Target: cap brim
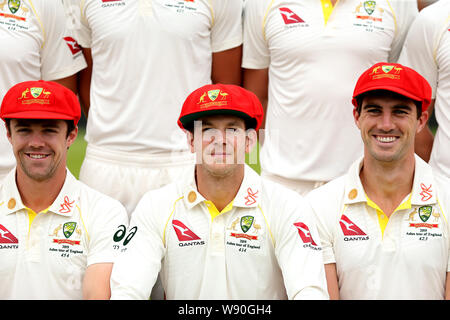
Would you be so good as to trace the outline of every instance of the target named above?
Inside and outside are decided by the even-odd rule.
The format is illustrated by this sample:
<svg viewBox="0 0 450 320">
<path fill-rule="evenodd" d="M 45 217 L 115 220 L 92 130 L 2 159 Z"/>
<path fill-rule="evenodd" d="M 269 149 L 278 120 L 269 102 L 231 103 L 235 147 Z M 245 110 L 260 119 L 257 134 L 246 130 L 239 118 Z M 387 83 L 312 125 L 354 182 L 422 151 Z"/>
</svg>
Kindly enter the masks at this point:
<svg viewBox="0 0 450 320">
<path fill-rule="evenodd" d="M 356 94 L 353 98 L 355 98 L 362 94 L 372 91 L 378 90 L 382 90 L 391 91 L 399 94 L 416 101 L 423 102 L 423 99 L 404 90 L 400 88 L 392 86 L 381 85 L 379 86 L 372 86 L 364 89 Z"/>
<path fill-rule="evenodd" d="M 207 110 L 190 114 L 184 116 L 180 118 L 180 121 L 184 128 L 189 127 L 192 123 L 194 121 L 206 116 L 217 115 L 231 115 L 236 116 L 240 118 L 242 118 L 247 121 L 254 121 L 253 128 L 255 128 L 257 124 L 255 119 L 243 112 L 235 110 L 224 109 L 220 109 L 218 110 Z"/>
<path fill-rule="evenodd" d="M 39 111 L 35 111 L 29 110 L 31 111 L 21 112 L 11 113 L 2 115 L 2 118 L 7 119 L 52 119 L 67 120 L 71 120 L 75 121 L 76 120 L 72 117 L 66 114 L 57 113 L 51 112 Z"/>
</svg>

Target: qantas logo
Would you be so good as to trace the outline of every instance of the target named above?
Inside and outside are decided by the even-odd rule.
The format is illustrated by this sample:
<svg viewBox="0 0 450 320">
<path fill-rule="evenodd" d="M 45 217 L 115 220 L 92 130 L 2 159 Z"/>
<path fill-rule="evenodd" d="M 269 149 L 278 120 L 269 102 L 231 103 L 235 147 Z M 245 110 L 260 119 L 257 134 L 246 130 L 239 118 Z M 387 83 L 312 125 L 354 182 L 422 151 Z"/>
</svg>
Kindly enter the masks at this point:
<svg viewBox="0 0 450 320">
<path fill-rule="evenodd" d="M 179 241 L 183 241 L 200 240 L 200 239 L 197 235 L 184 225 L 181 221 L 177 220 L 173 220 L 172 223 L 174 229 L 176 233 L 179 240 Z"/>
<path fill-rule="evenodd" d="M 64 37 L 63 39 L 65 40 L 72 54 L 72 55 L 76 55 L 77 53 L 81 52 L 81 48 L 75 39 L 71 37 Z"/>
<path fill-rule="evenodd" d="M 342 214 L 340 222 L 339 223 L 343 232 L 344 236 L 344 241 L 359 240 L 368 240 L 369 238 L 365 232 L 363 231 L 353 222 L 346 216 Z"/>
<path fill-rule="evenodd" d="M 314 240 L 311 235 L 310 231 L 308 227 L 305 223 L 299 222 L 293 224 L 297 229 L 299 235 L 304 244 L 303 246 L 318 250 L 322 250 L 321 249 Z"/>
<path fill-rule="evenodd" d="M 287 25 L 290 24 L 302 23 L 306 22 L 302 19 L 290 9 L 285 7 L 281 7 L 283 8 L 279 8 L 280 13 L 283 19 L 285 24 Z"/>
<path fill-rule="evenodd" d="M 172 225 L 175 231 L 179 241 L 179 247 L 181 247 L 203 245 L 206 243 L 192 231 L 181 222 L 182 221 L 177 220 L 173 220 Z"/>
<path fill-rule="evenodd" d="M 0 243 L 16 244 L 18 243 L 18 239 L 7 229 L 2 225 L 0 223 Z"/>
<path fill-rule="evenodd" d="M 361 229 L 352 222 L 349 218 L 344 215 L 343 214 L 339 223 L 344 234 L 344 235 L 348 236 L 357 235 L 367 235 Z"/>
</svg>

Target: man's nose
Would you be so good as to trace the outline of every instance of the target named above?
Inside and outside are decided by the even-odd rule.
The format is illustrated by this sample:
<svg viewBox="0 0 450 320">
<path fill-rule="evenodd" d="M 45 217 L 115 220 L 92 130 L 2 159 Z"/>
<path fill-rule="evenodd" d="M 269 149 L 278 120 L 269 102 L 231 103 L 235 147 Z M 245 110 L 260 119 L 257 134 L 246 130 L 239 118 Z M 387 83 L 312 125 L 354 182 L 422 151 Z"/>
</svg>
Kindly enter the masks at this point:
<svg viewBox="0 0 450 320">
<path fill-rule="evenodd" d="M 42 147 L 45 145 L 45 140 L 42 134 L 37 132 L 38 133 L 35 133 L 31 134 L 28 145 L 31 147 L 37 148 Z"/>
<path fill-rule="evenodd" d="M 394 129 L 395 127 L 394 121 L 393 120 L 392 113 L 388 112 L 383 112 L 383 114 L 381 116 L 381 120 L 378 125 L 379 129 L 384 130 L 382 131 L 388 132 Z"/>
</svg>

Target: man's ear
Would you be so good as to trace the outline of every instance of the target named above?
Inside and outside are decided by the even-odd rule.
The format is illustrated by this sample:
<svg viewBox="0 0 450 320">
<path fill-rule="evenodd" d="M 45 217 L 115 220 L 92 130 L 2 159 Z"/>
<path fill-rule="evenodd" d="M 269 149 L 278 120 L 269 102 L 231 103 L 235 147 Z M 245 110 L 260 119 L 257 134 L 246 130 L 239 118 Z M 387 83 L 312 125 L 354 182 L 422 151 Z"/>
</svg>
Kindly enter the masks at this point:
<svg viewBox="0 0 450 320">
<path fill-rule="evenodd" d="M 354 120 L 355 123 L 358 128 L 359 130 L 360 128 L 360 124 L 359 122 L 360 114 L 357 109 L 358 108 L 354 108 L 353 110 L 353 114 Z"/>
<path fill-rule="evenodd" d="M 421 115 L 418 120 L 418 124 L 416 134 L 420 132 L 427 124 L 428 118 L 429 120 L 429 115 L 428 111 L 423 111 L 421 114 Z"/>
<path fill-rule="evenodd" d="M 67 139 L 67 148 L 69 148 L 75 141 L 77 137 L 78 133 L 78 126 L 77 126 L 68 134 Z"/>
<path fill-rule="evenodd" d="M 10 121 L 4 123 L 6 130 L 6 134 L 7 138 L 11 143 L 11 132 L 10 128 L 11 124 L 11 120 L 8 120 Z"/>
<path fill-rule="evenodd" d="M 185 129 L 183 129 L 184 134 L 185 132 L 186 137 L 187 141 L 186 139 L 188 145 L 191 152 L 192 153 L 193 153 L 195 152 L 194 147 L 194 134 L 191 132 Z"/>
</svg>

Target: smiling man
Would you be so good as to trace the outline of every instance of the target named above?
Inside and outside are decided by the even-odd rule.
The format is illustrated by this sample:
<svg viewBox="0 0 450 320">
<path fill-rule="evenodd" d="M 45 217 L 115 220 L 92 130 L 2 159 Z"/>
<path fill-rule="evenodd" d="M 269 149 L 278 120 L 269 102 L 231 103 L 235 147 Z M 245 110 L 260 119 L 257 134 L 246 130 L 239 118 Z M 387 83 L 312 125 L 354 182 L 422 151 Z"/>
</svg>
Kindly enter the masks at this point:
<svg viewBox="0 0 450 320">
<path fill-rule="evenodd" d="M 320 244 L 312 216 L 307 214 L 304 199 L 295 192 L 269 181 L 264 180 L 245 164 L 245 154 L 250 152 L 256 141 L 256 131 L 260 127 L 263 116 L 262 106 L 254 94 L 238 86 L 217 84 L 204 86 L 191 93 L 183 104 L 178 124 L 187 134 L 189 148 L 196 156 L 197 162 L 189 182 L 174 183 L 158 190 L 148 192 L 139 203 L 132 216 L 130 224 L 137 229 L 136 235 L 114 266 L 111 281 L 112 299 L 147 299 L 159 271 L 167 299 L 328 299 Z"/>
<path fill-rule="evenodd" d="M 323 247 L 324 260 L 329 292 L 331 299 L 441 299 L 450 297 L 449 262 L 450 239 L 448 219 L 450 206 L 450 182 L 445 178 L 435 174 L 429 165 L 414 153 L 415 136 L 425 127 L 428 116 L 427 109 L 431 100 L 431 87 L 423 77 L 413 70 L 400 64 L 378 63 L 364 72 L 357 81 L 353 96 L 354 118 L 364 143 L 364 156 L 353 164 L 347 174 L 310 193 L 308 198 L 315 215 Z"/>
<path fill-rule="evenodd" d="M 106 299 L 110 297 L 109 281 L 113 260 L 122 245 L 114 242 L 114 234 L 127 225 L 127 214 L 124 207 L 117 201 L 101 194 L 77 181 L 66 168 L 67 150 L 76 139 L 78 130 L 77 125 L 80 115 L 80 106 L 74 93 L 58 83 L 43 81 L 28 81 L 16 85 L 7 92 L 2 102 L 0 116 L 5 121 L 8 139 L 12 146 L 17 165 L 7 176 L 0 187 L 0 299 Z"/>
</svg>

